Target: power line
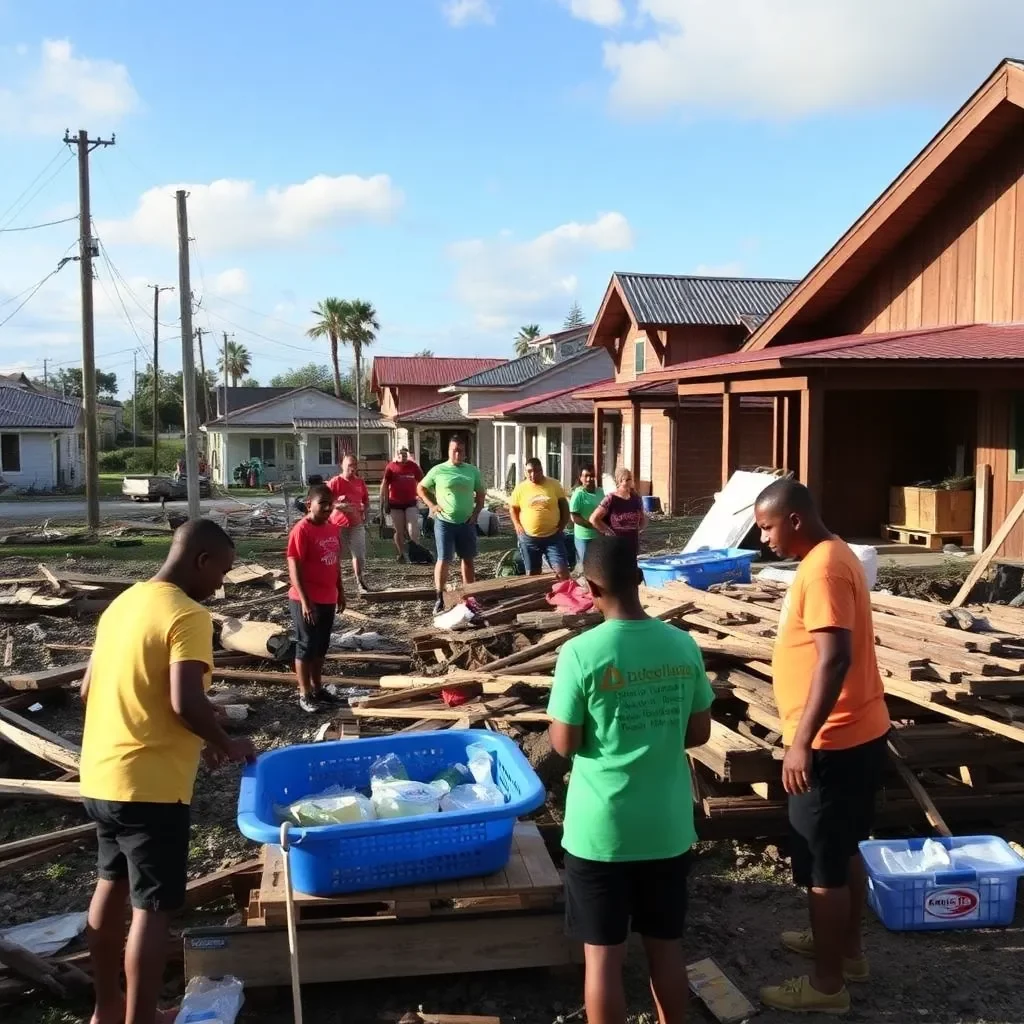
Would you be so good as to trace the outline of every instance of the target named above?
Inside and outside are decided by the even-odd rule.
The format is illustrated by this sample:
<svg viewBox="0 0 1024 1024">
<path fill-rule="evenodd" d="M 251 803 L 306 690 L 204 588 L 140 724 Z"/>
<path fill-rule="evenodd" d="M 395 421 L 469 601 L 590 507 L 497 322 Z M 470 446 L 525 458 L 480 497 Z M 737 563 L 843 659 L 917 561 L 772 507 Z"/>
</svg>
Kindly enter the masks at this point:
<svg viewBox="0 0 1024 1024">
<path fill-rule="evenodd" d="M 77 215 L 73 215 L 65 218 L 32 225 L 4 228 L 0 228 L 0 233 L 12 233 L 30 231 L 71 222 L 79 219 Z"/>
<path fill-rule="evenodd" d="M 63 144 L 50 160 L 29 184 L 3 212 L 0 216 L 0 224 L 4 223 L 11 212 L 49 169 L 65 152 Z M 70 159 L 70 155 L 61 166 L 62 168 Z"/>
<path fill-rule="evenodd" d="M 0 327 L 2 327 L 7 323 L 29 302 L 45 283 L 62 269 L 65 264 L 66 260 L 62 260 L 55 269 L 48 274 L 33 287 L 25 299 L 6 317 L 0 321 Z"/>
</svg>

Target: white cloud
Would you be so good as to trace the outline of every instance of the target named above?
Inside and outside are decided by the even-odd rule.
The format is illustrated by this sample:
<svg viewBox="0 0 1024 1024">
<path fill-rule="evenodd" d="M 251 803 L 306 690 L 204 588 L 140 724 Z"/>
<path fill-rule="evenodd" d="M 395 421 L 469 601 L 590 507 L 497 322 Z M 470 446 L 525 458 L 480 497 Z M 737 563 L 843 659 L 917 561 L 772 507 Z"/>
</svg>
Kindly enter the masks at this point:
<svg viewBox="0 0 1024 1024">
<path fill-rule="evenodd" d="M 626 11 L 622 0 L 562 0 L 563 4 L 568 7 L 573 16 L 581 20 L 587 21 L 603 27 L 609 27 L 621 24 L 625 20 Z"/>
<path fill-rule="evenodd" d="M 719 277 L 735 277 L 743 275 L 744 271 L 744 265 L 738 261 L 732 261 L 720 264 L 708 264 L 702 263 L 697 265 L 693 273 L 698 276 Z"/>
<path fill-rule="evenodd" d="M 635 0 L 639 37 L 629 40 L 608 40 L 604 46 L 604 65 L 612 75 L 611 98 L 614 106 L 626 113 L 657 114 L 676 109 L 689 113 L 725 114 L 749 118 L 787 119 L 846 109 L 859 109 L 900 102 L 951 102 L 964 95 L 995 67 L 1008 48 L 1007 42 L 1024 34 L 1024 5 L 1017 0 L 989 0 L 975 5 L 952 0 L 772 0 Z M 569 0 L 575 16 L 596 22 L 593 11 L 623 5 L 612 0 Z"/>
<path fill-rule="evenodd" d="M 454 27 L 462 27 L 473 22 L 488 24 L 493 24 L 495 20 L 495 12 L 492 0 L 447 0 L 442 7 L 442 12 L 448 23 Z"/>
<path fill-rule="evenodd" d="M 99 235 L 110 242 L 137 243 L 172 247 L 177 245 L 174 191 L 183 188 L 188 192 L 189 232 L 198 238 L 204 250 L 251 248 L 269 244 L 294 242 L 317 232 L 356 221 L 388 218 L 401 204 L 404 198 L 386 174 L 369 177 L 318 175 L 302 183 L 259 191 L 253 181 L 223 179 L 207 184 L 170 184 L 150 189 L 141 196 L 133 214 L 127 219 L 99 224 Z"/>
<path fill-rule="evenodd" d="M 107 132 L 126 115 L 138 109 L 140 102 L 126 66 L 109 60 L 75 57 L 71 43 L 66 40 L 45 40 L 40 47 L 38 64 L 24 68 L 29 52 L 17 46 L 0 57 L 0 131 L 15 134 L 49 134 L 88 125 L 95 131 Z"/>
<path fill-rule="evenodd" d="M 246 294 L 249 290 L 249 283 L 248 276 L 242 268 L 231 268 L 219 273 L 213 281 L 212 289 L 215 295 L 222 296 L 236 296 Z"/>
<path fill-rule="evenodd" d="M 633 244 L 632 227 L 620 212 L 608 212 L 589 223 L 566 223 L 526 241 L 518 241 L 507 231 L 492 239 L 474 239 L 457 242 L 450 247 L 449 254 L 457 265 L 455 296 L 473 311 L 478 327 L 484 330 L 499 330 L 521 320 L 544 320 L 563 313 L 578 291 L 578 274 L 595 253 L 629 250 Z"/>
</svg>

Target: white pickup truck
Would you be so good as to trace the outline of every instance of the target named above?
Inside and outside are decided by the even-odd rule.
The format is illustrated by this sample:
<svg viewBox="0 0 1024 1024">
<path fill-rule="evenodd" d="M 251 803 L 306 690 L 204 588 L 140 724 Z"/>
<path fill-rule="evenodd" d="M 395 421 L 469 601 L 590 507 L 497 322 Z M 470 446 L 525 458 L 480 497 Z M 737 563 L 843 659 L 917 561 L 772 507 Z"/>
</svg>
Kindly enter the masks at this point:
<svg viewBox="0 0 1024 1024">
<path fill-rule="evenodd" d="M 138 474 L 140 475 L 125 475 L 122 482 L 122 495 L 134 501 L 187 500 L 187 488 L 185 479 L 176 481 L 170 476 L 153 476 Z M 209 497 L 210 493 L 209 478 L 199 477 L 200 498 Z"/>
</svg>

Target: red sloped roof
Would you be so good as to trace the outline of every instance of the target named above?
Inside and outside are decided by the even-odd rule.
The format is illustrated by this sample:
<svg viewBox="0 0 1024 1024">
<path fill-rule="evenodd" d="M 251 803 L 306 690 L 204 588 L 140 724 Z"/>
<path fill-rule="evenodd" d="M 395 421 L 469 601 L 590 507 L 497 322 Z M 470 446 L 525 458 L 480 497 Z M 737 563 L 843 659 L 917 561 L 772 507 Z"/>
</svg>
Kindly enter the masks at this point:
<svg viewBox="0 0 1024 1024">
<path fill-rule="evenodd" d="M 583 398 L 579 400 L 580 390 L 574 386 L 492 406 L 479 410 L 476 415 L 482 417 L 495 417 L 523 411 L 535 406 L 550 406 L 550 410 L 541 410 L 573 415 L 590 412 L 589 402 Z M 611 382 L 610 378 L 597 383 L 605 385 Z"/>
<path fill-rule="evenodd" d="M 379 387 L 406 386 L 441 387 L 508 362 L 506 359 L 414 356 L 403 357 L 377 356 L 373 361 L 371 386 L 375 389 Z"/>
</svg>

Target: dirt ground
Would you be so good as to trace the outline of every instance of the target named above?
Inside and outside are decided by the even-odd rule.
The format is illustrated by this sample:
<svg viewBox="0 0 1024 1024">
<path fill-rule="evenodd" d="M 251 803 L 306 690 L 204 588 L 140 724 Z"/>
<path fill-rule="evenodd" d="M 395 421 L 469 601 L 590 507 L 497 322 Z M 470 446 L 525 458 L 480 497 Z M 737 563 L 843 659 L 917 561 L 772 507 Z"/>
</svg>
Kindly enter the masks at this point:
<svg viewBox="0 0 1024 1024">
<path fill-rule="evenodd" d="M 1004 930 L 917 934 L 889 934 L 868 912 L 866 927 L 873 982 L 854 989 L 850 1020 L 906 1024 L 1016 1024 L 1024 1020 L 1024 991 L 1018 982 L 1024 936 L 1021 925 Z M 758 987 L 804 971 L 805 965 L 777 945 L 779 929 L 805 926 L 803 897 L 788 883 L 784 849 L 768 844 L 701 843 L 692 881 L 686 947 L 695 959 L 710 955 L 755 1003 Z M 308 987 L 304 992 L 306 1019 L 317 1024 L 366 1024 L 419 1007 L 436 1012 L 494 1014 L 505 1024 L 544 1024 L 581 1019 L 582 988 L 579 973 L 534 971 Z M 85 909 L 94 879 L 92 851 L 67 853 L 15 877 L 0 877 L 0 928 L 64 911 Z M 195 878 L 253 855 L 255 847 L 239 834 L 234 821 L 239 769 L 229 766 L 212 773 L 201 768 L 194 802 L 190 873 Z M 326 716 L 309 716 L 297 708 L 291 688 L 273 684 L 231 685 L 253 701 L 245 729 L 260 750 L 311 739 Z M 45 642 L 90 644 L 95 622 L 40 617 L 36 622 L 11 625 L 15 646 L 14 669 L 27 670 L 79 660 L 80 653 L 46 653 Z M 26 801 L 6 804 L 0 816 L 0 842 L 80 823 L 83 815 L 74 805 Z M 86 1004 L 64 1006 L 38 1001 L 5 1008 L 0 1015 L 5 1024 L 62 1024 L 89 1019 Z M 427 620 L 427 606 L 376 605 L 379 616 L 366 625 L 398 642 Z M 292 1019 L 288 992 L 253 992 L 240 1019 L 243 1024 L 285 1024 Z M 396 565 L 383 547 L 371 564 L 371 577 L 378 586 L 426 584 L 430 567 Z M 655 1020 L 639 951 L 632 951 L 628 980 L 631 1024 L 649 1024 Z M 33 716 L 42 725 L 75 741 L 81 738 L 82 712 L 76 695 Z M 883 580 L 900 593 L 941 594 L 962 571 L 954 565 L 930 578 Z M 76 560 L 75 571 L 145 578 L 155 569 L 150 562 L 98 562 Z M 38 777 L 39 763 L 5 744 L 0 747 L 0 776 Z M 236 909 L 227 902 L 188 916 L 187 925 L 222 923 Z M 284 598 L 259 607 L 256 618 L 286 619 Z M 4 575 L 28 574 L 35 562 L 4 557 Z M 169 970 L 165 992 L 168 1002 L 180 996 L 183 984 L 179 971 Z M 669 523 L 658 534 L 664 547 L 671 548 L 680 540 Z M 492 570 L 499 554 L 495 550 L 482 557 L 481 573 Z M 760 1018 L 768 1024 L 790 1018 L 766 1011 Z M 695 1007 L 693 1020 L 712 1020 L 701 1007 Z M 231 613 L 230 599 L 218 608 Z M 371 613 L 374 606 L 353 605 Z"/>
</svg>

